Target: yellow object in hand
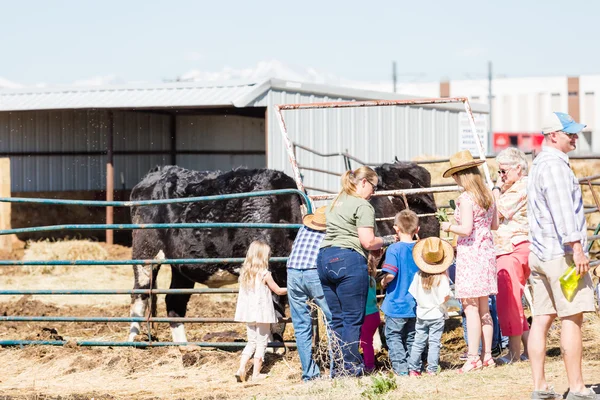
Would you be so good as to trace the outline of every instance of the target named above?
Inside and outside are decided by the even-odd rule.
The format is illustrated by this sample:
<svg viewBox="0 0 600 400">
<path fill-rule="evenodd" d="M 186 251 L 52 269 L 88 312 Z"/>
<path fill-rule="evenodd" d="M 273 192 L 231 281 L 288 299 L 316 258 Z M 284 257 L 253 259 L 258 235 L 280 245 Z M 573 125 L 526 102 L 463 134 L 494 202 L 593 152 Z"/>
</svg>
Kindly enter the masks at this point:
<svg viewBox="0 0 600 400">
<path fill-rule="evenodd" d="M 564 295 L 566 299 L 570 302 L 574 297 L 581 277 L 577 274 L 576 269 L 574 264 L 572 264 L 559 279 L 560 284 Z"/>
</svg>

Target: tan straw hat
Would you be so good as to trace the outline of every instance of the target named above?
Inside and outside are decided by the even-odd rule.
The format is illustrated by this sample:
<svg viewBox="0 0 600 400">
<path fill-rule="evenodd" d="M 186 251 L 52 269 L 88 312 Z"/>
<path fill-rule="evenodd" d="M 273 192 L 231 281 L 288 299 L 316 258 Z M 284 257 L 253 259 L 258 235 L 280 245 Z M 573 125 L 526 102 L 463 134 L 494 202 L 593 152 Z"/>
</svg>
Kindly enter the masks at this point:
<svg viewBox="0 0 600 400">
<path fill-rule="evenodd" d="M 452 262 L 454 257 L 454 252 L 451 244 L 436 237 L 428 237 L 417 242 L 413 248 L 413 259 L 420 270 L 426 273 L 433 274 L 441 273 L 448 269 Z"/>
<path fill-rule="evenodd" d="M 326 231 L 326 218 L 325 211 L 327 206 L 323 206 L 316 209 L 313 214 L 308 214 L 303 217 L 303 224 L 308 227 L 314 230 L 321 231 Z"/>
<path fill-rule="evenodd" d="M 452 155 L 449 161 L 451 167 L 443 173 L 443 177 L 447 178 L 459 171 L 470 168 L 478 166 L 484 163 L 484 160 L 475 160 L 469 150 L 463 150 Z"/>
</svg>

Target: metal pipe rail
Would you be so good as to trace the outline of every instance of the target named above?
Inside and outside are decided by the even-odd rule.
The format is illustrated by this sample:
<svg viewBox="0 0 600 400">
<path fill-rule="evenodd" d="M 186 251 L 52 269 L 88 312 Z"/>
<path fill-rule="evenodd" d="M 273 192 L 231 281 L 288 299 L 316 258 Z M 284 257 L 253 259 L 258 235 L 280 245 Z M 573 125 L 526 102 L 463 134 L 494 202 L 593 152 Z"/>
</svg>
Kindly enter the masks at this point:
<svg viewBox="0 0 600 400">
<path fill-rule="evenodd" d="M 442 186 L 426 188 L 418 188 L 404 189 L 392 190 L 380 191 L 373 193 L 372 197 L 391 196 L 412 195 L 428 193 L 433 193 L 454 192 L 463 191 L 460 187 L 456 185 L 449 185 L 447 186 Z M 313 200 L 330 200 L 335 198 L 338 194 L 333 194 L 331 195 L 310 195 L 309 197 Z"/>
<path fill-rule="evenodd" d="M 43 232 L 63 230 L 102 230 L 109 229 L 119 230 L 158 229 L 168 229 L 172 228 L 183 229 L 198 229 L 221 228 L 236 228 L 265 229 L 299 229 L 303 224 L 285 224 L 263 223 L 227 223 L 171 223 L 139 224 L 79 224 L 59 225 L 35 227 L 20 228 L 0 230 L 0 235 L 33 232 Z"/>
<path fill-rule="evenodd" d="M 111 206 L 118 207 L 147 206 L 167 204 L 213 201 L 236 199 L 255 197 L 262 197 L 274 195 L 297 194 L 303 199 L 305 204 L 308 208 L 308 212 L 312 214 L 312 210 L 308 196 L 303 192 L 297 189 L 279 189 L 277 190 L 261 191 L 245 193 L 239 193 L 209 196 L 191 197 L 173 199 L 153 200 L 131 201 L 100 201 L 78 200 L 51 199 L 0 197 L 0 202 L 19 203 L 33 203 L 42 204 L 65 205 L 95 206 L 102 207 Z"/>
<path fill-rule="evenodd" d="M 239 289 L 118 289 L 114 290 L 110 289 L 75 289 L 71 290 L 67 289 L 32 289 L 28 290 L 0 290 L 0 295 L 110 295 L 153 294 L 237 294 Z"/>
<path fill-rule="evenodd" d="M 312 203 L 306 194 L 297 189 L 284 189 L 267 191 L 174 199 L 139 201 L 93 201 L 56 199 L 0 198 L 0 202 L 97 206 L 111 206 L 124 207 L 225 200 L 276 195 L 293 194 L 299 195 L 307 208 L 308 213 L 312 213 Z M 250 223 L 222 222 L 224 223 L 146 224 L 78 224 L 47 226 L 0 230 L 0 235 L 29 232 L 82 229 L 86 230 L 107 229 L 209 229 L 213 228 L 288 229 L 300 229 L 300 224 Z M 244 258 L 233 257 L 229 258 L 187 259 L 117 260 L 65 260 L 43 261 L 0 260 L 0 266 L 20 266 L 63 265 L 73 266 L 82 265 L 136 265 L 242 263 Z M 77 317 L 61 316 L 57 317 L 39 316 L 1 316 L 0 321 L 61 322 L 146 322 L 149 330 L 151 323 L 181 322 L 196 323 L 237 323 L 232 318 L 203 318 L 141 317 Z M 117 290 L 44 290 L 0 290 L 0 295 L 21 295 L 25 294 L 46 295 L 106 295 L 147 294 L 151 297 L 155 294 L 197 294 L 220 293 L 237 293 L 238 289 L 155 289 L 151 287 L 147 289 Z M 169 345 L 187 345 L 194 344 L 207 347 L 243 347 L 246 343 L 214 343 L 210 342 L 184 343 L 164 342 L 160 343 L 146 342 L 108 342 L 78 341 L 78 345 L 153 347 Z M 0 342 L 0 346 L 37 344 L 64 345 L 68 341 L 33 341 L 9 340 Z M 286 262 L 288 257 L 272 257 L 269 262 Z M 280 319 L 280 322 L 290 322 L 290 319 Z M 279 347 L 279 344 L 270 344 L 271 347 Z"/>
<path fill-rule="evenodd" d="M 167 323 L 177 322 L 181 323 L 240 323 L 231 318 L 221 318 L 183 317 L 152 317 L 148 318 L 142 317 L 77 317 L 61 316 L 57 317 L 41 316 L 0 316 L 0 322 L 87 322 L 145 322 L 154 323 L 152 322 Z M 292 322 L 289 318 L 279 319 L 279 322 L 286 323 Z"/>
<path fill-rule="evenodd" d="M 177 346 L 191 346 L 208 347 L 224 349 L 235 349 L 245 347 L 246 342 L 125 342 L 103 341 L 77 341 L 55 340 L 0 340 L 0 346 L 15 346 L 42 345 L 63 346 L 70 343 L 73 343 L 78 346 L 92 346 L 123 347 L 148 348 L 154 347 Z M 279 348 L 283 347 L 290 348 L 296 348 L 296 342 L 271 342 L 266 346 L 274 348 Z"/>
<path fill-rule="evenodd" d="M 244 258 L 236 257 L 238 258 L 217 258 L 195 259 L 149 259 L 145 260 L 141 259 L 137 260 L 60 260 L 41 261 L 35 260 L 30 261 L 18 260 L 0 260 L 0 266 L 17 266 L 22 265 L 33 266 L 60 265 L 64 266 L 87 265 L 141 265 L 164 264 L 212 264 L 243 263 Z M 275 262 L 279 263 L 287 261 L 288 257 L 271 257 L 268 262 Z"/>
</svg>

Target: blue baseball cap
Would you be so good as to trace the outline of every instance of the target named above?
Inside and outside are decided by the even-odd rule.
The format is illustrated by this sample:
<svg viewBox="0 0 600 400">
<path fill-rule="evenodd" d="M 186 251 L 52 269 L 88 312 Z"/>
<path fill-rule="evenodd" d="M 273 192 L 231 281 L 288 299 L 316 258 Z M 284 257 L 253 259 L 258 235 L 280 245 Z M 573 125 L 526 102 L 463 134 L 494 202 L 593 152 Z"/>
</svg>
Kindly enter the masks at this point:
<svg viewBox="0 0 600 400">
<path fill-rule="evenodd" d="M 575 122 L 573 118 L 568 114 L 560 112 L 554 112 L 545 119 L 542 129 L 542 133 L 545 135 L 553 132 L 562 131 L 569 134 L 576 134 L 582 131 L 587 125 Z"/>
</svg>

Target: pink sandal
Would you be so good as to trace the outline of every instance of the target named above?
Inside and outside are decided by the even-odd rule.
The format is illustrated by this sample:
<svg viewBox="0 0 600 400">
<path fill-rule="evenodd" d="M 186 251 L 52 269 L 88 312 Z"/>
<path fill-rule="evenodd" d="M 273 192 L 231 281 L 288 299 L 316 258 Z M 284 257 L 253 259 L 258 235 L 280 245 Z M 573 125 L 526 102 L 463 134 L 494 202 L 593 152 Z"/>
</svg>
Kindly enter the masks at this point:
<svg viewBox="0 0 600 400">
<path fill-rule="evenodd" d="M 466 373 L 482 369 L 483 365 L 479 355 L 473 355 L 469 354 L 467 360 L 463 366 L 458 371 L 459 375 L 460 374 Z"/>
<path fill-rule="evenodd" d="M 496 367 L 497 364 L 496 363 L 491 354 L 492 353 L 485 353 L 484 358 L 482 361 L 482 368 L 489 367 Z"/>
</svg>

